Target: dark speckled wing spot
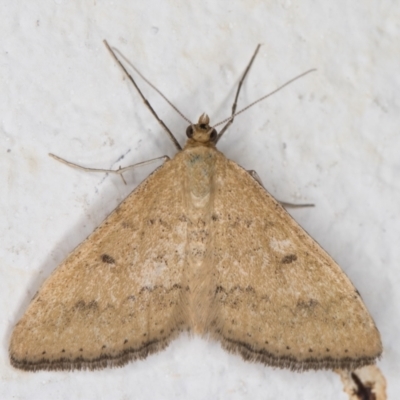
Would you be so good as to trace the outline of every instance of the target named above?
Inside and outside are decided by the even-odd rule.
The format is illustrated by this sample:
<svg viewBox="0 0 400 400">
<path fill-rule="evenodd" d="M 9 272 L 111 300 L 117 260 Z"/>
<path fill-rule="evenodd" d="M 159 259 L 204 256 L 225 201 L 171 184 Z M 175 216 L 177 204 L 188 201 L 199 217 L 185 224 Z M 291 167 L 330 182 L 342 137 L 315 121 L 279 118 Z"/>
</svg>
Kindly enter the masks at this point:
<svg viewBox="0 0 400 400">
<path fill-rule="evenodd" d="M 101 257 L 102 262 L 109 264 L 115 264 L 115 259 L 111 256 L 107 254 L 103 254 Z"/>
</svg>

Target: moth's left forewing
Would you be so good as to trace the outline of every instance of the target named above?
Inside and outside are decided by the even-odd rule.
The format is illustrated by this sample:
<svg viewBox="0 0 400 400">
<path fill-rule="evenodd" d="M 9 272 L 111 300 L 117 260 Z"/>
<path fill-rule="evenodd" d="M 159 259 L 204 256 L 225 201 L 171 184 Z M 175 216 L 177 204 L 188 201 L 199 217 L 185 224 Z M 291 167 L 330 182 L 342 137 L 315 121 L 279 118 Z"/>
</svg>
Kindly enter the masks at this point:
<svg viewBox="0 0 400 400">
<path fill-rule="evenodd" d="M 382 348 L 379 334 L 373 321 L 354 286 L 336 263 L 293 219 L 275 199 L 245 170 L 220 154 L 216 166 L 214 208 L 212 220 L 212 260 L 215 270 L 213 319 L 208 331 L 221 342 L 226 349 L 239 353 L 246 359 L 256 360 L 270 365 L 295 369 L 350 368 L 372 363 L 381 354 Z"/>
<path fill-rule="evenodd" d="M 109 366 L 120 366 L 131 360 L 142 358 L 163 348 L 182 330 L 188 327 L 184 301 L 186 294 L 183 276 L 185 257 L 186 224 L 180 217 L 184 209 L 181 180 L 182 172 L 181 164 L 171 159 L 154 172 L 119 205 L 94 232 L 67 257 L 45 282 L 14 329 L 9 348 L 11 362 L 15 367 L 26 370 L 46 370 L 97 369 Z"/>
</svg>

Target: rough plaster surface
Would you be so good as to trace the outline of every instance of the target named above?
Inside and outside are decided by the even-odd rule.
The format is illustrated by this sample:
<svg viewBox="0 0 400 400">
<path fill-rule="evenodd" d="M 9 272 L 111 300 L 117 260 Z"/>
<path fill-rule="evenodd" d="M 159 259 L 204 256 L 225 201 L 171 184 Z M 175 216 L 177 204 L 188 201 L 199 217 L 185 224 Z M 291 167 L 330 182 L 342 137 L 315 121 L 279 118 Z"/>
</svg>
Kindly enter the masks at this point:
<svg viewBox="0 0 400 400">
<path fill-rule="evenodd" d="M 111 1 L 76 2 L 64 0 L 27 2 L 2 0 L 0 18 L 0 153 L 1 244 L 0 249 L 0 398 L 5 399 L 173 399 L 346 399 L 338 376 L 329 372 L 294 373 L 245 362 L 223 351 L 217 343 L 181 336 L 166 351 L 118 369 L 89 372 L 26 373 L 10 368 L 7 351 L 10 332 L 39 286 L 54 269 L 156 165 L 127 174 L 127 186 L 117 177 L 78 171 L 57 163 L 46 154 L 51 152 L 86 166 L 109 168 L 127 165 L 165 154 L 172 156 L 175 149 L 120 72 L 102 44 L 104 37 L 125 55 L 193 121 L 205 110 L 215 123 L 228 115 L 236 84 L 257 43 L 264 44 L 239 101 L 242 107 L 299 73 L 315 66 L 319 71 L 295 83 L 239 117 L 219 146 L 225 154 L 246 168 L 256 170 L 271 194 L 288 202 L 315 202 L 316 208 L 291 211 L 293 216 L 339 263 L 361 293 L 382 334 L 385 351 L 379 365 L 388 380 L 389 399 L 399 393 L 400 336 L 400 269 L 397 264 L 400 257 L 400 137 L 399 64 L 400 4 L 395 1 L 350 2 L 230 1 L 121 2 Z M 142 84 L 145 94 L 183 144 L 186 123 L 152 91 Z"/>
</svg>

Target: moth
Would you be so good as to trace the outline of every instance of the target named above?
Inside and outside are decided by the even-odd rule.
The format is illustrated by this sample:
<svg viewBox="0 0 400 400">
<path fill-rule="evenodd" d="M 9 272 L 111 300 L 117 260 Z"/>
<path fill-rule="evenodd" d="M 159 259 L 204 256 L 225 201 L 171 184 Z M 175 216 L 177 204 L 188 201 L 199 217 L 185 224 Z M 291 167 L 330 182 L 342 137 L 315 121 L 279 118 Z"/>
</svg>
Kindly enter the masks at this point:
<svg viewBox="0 0 400 400">
<path fill-rule="evenodd" d="M 164 348 L 184 330 L 219 341 L 226 350 L 239 354 L 245 359 L 292 370 L 324 369 L 353 369 L 373 363 L 381 355 L 382 347 L 379 333 L 357 290 L 333 259 L 297 224 L 280 203 L 267 192 L 258 178 L 224 156 L 215 146 L 236 115 L 236 103 L 242 83 L 258 51 L 253 56 L 239 85 L 231 117 L 224 121 L 225 126 L 219 134 L 206 114 L 201 114 L 196 125 L 190 122 L 186 132 L 188 139 L 183 148 L 153 110 L 134 81 L 110 47 L 106 44 L 160 124 L 168 131 L 178 150 L 173 158 L 167 160 L 131 193 L 105 220 L 96 230 L 65 259 L 45 282 L 14 329 L 9 348 L 11 365 L 27 371 L 47 370 L 97 369 L 124 365 L 130 360 L 141 359 Z"/>
</svg>

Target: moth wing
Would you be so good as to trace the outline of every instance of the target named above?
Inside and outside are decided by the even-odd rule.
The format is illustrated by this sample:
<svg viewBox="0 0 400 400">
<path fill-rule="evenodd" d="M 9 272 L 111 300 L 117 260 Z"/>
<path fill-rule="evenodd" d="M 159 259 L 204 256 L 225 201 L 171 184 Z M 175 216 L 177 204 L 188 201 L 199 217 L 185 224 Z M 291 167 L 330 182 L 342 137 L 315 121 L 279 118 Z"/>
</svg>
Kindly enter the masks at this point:
<svg viewBox="0 0 400 400">
<path fill-rule="evenodd" d="M 165 347 L 187 324 L 183 303 L 182 274 L 183 270 L 186 226 L 184 220 L 179 218 L 184 206 L 179 164 L 172 160 L 167 162 L 152 174 L 127 197 L 84 242 L 76 248 L 45 282 L 30 304 L 26 312 L 13 331 L 9 350 L 11 362 L 15 367 L 27 370 L 51 369 L 94 369 L 124 364 L 132 359 L 142 358 Z"/>
<path fill-rule="evenodd" d="M 213 234 L 213 264 L 216 269 L 216 283 L 212 317 L 209 327 L 210 334 L 220 340 L 224 348 L 241 355 L 246 359 L 259 361 L 269 365 L 294 369 L 353 368 L 372 363 L 381 354 L 382 348 L 379 333 L 358 292 L 344 273 L 334 261 L 292 218 L 276 200 L 245 170 L 233 162 L 222 157 L 216 178 L 216 191 L 214 199 Z"/>
</svg>

